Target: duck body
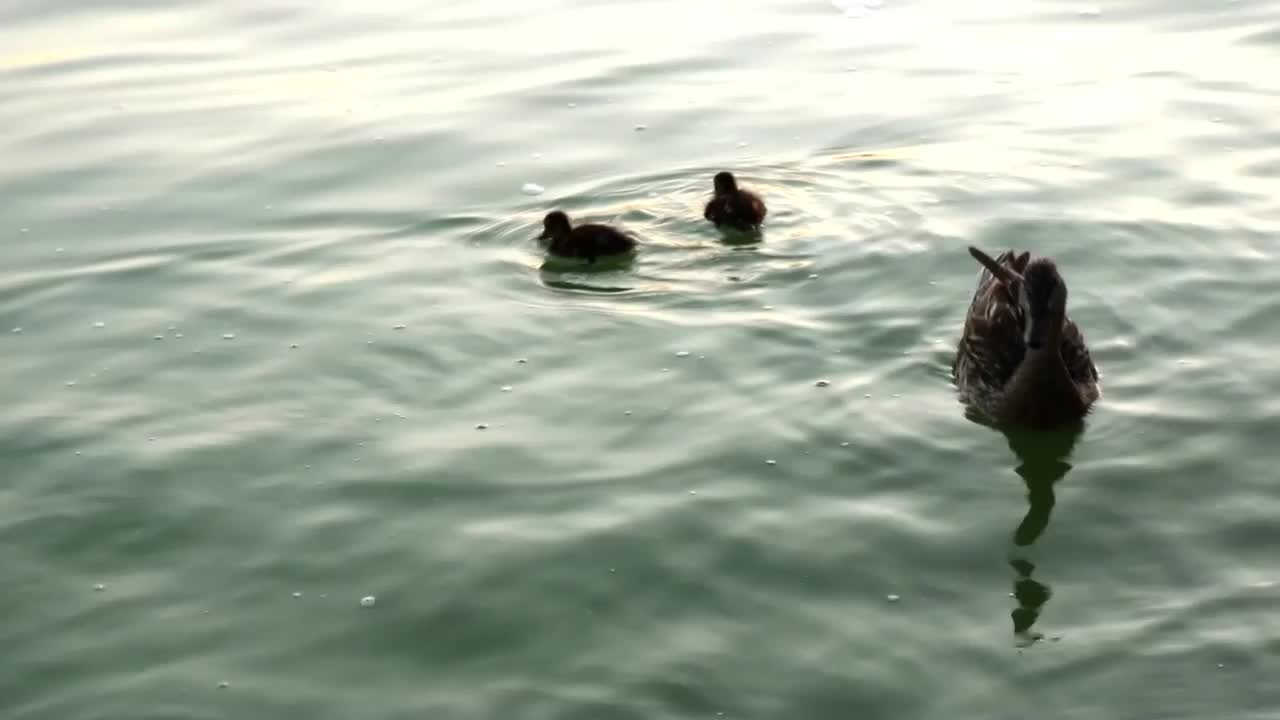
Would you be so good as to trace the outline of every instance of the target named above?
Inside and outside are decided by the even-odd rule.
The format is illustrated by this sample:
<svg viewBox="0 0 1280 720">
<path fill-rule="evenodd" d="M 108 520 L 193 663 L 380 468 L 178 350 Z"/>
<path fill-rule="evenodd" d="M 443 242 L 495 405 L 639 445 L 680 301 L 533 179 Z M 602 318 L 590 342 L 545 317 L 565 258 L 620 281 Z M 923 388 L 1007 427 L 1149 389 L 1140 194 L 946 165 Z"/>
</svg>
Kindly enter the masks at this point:
<svg viewBox="0 0 1280 720">
<path fill-rule="evenodd" d="M 996 423 L 1036 429 L 1054 429 L 1082 420 L 1100 395 L 1097 372 L 1079 327 L 1066 316 L 1066 286 L 1052 260 L 1044 258 L 1031 259 L 1029 253 L 1004 252 L 995 260 L 973 247 L 969 252 L 984 265 L 966 319 L 952 367 L 952 375 L 962 400 Z"/>
<path fill-rule="evenodd" d="M 767 214 L 767 209 L 763 201 L 757 194 L 739 188 L 735 177 L 726 171 L 717 174 L 714 179 L 714 195 L 707 203 L 704 210 L 704 218 L 714 224 L 717 228 L 726 227 L 742 231 L 757 230 L 763 222 Z"/>
<path fill-rule="evenodd" d="M 548 241 L 547 245 L 549 253 L 562 257 L 583 259 L 593 263 L 597 258 L 627 254 L 635 250 L 637 244 L 635 240 L 625 233 L 609 225 L 589 223 L 573 226 L 566 214 L 560 211 L 553 211 L 544 218 L 544 230 L 539 239 Z"/>
</svg>

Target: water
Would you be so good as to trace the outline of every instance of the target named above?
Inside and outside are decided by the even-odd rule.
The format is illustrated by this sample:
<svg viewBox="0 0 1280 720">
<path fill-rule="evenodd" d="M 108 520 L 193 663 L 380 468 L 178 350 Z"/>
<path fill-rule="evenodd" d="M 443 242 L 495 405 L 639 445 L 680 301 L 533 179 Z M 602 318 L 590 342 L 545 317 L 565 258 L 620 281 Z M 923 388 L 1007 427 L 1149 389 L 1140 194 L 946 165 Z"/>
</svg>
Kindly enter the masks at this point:
<svg viewBox="0 0 1280 720">
<path fill-rule="evenodd" d="M 984 718 L 1264 718 L 1280 709 L 1275 449 L 1280 404 L 1277 233 L 1280 229 L 1279 3 L 1026 3 L 1000 7 L 938 2 L 477 2 L 451 6 L 378 0 L 342 8 L 284 2 L 15 2 L 0 9 L 1 238 L 0 525 L 0 716 L 8 718 Z M 979 268 L 963 250 L 971 242 L 993 252 L 1013 246 L 1056 257 L 1103 379 L 1103 399 L 1080 435 L 1006 436 L 968 420 L 949 386 L 949 360 Z M 543 214 L 556 206 L 583 220 L 620 222 L 644 239 L 635 263 L 597 271 L 546 263 L 534 241 Z M 718 169 L 732 169 L 771 204 L 762 240 L 725 240 L 699 218 Z"/>
</svg>

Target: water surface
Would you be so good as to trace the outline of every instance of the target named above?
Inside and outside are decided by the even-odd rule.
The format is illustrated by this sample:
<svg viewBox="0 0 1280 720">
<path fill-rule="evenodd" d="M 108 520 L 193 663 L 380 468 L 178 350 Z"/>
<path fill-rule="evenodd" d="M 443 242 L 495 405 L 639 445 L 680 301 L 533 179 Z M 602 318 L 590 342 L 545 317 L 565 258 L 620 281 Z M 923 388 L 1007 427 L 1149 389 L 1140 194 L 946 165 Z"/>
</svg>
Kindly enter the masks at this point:
<svg viewBox="0 0 1280 720">
<path fill-rule="evenodd" d="M 1265 718 L 1280 706 L 1275 448 L 1280 406 L 1277 234 L 1280 229 L 1280 5 L 1274 2 L 1023 3 L 1001 8 L 937 2 L 476 2 L 452 6 L 377 0 L 339 9 L 291 2 L 17 2 L 0 9 L 0 192 L 7 263 L 0 270 L 0 420 L 1 716 L 15 718 L 940 718 Z M 972 242 L 992 252 L 1013 246 L 1056 257 L 1103 380 L 1103 399 L 1080 434 L 1006 435 L 968 420 L 949 383 L 949 362 L 979 269 L 963 249 Z M 559 207 L 582 220 L 623 223 L 645 243 L 632 265 L 591 272 L 547 264 L 534 239 L 545 211 Z M 761 238 L 724 238 L 699 217 L 715 171 L 729 168 L 771 204 Z"/>
</svg>

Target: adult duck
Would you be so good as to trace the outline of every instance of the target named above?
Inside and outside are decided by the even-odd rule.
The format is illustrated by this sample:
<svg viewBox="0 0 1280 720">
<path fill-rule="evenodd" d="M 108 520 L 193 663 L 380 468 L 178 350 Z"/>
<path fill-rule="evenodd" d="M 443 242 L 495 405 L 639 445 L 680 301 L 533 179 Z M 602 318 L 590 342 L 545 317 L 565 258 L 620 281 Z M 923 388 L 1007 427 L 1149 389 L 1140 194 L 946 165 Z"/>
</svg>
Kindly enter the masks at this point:
<svg viewBox="0 0 1280 720">
<path fill-rule="evenodd" d="M 1066 316 L 1067 287 L 1053 260 L 1042 257 L 1032 260 L 1028 251 L 1018 255 L 1008 250 L 995 259 L 975 247 L 968 248 L 971 255 L 983 265 L 951 370 L 962 399 L 996 423 L 1039 429 L 1058 428 L 1082 420 L 1100 394 L 1098 375 L 1080 329 Z"/>
<path fill-rule="evenodd" d="M 750 231 L 758 229 L 763 222 L 768 211 L 761 198 L 753 192 L 739 188 L 736 178 L 731 172 L 723 171 L 716 174 L 713 179 L 714 195 L 705 206 L 704 217 L 718 228 L 727 227 L 742 231 Z"/>
<path fill-rule="evenodd" d="M 548 241 L 548 251 L 554 255 L 563 257 L 580 258 L 592 263 L 599 257 L 622 255 L 634 251 L 637 243 L 634 239 L 616 228 L 602 224 L 584 224 L 573 226 L 567 214 L 559 210 L 548 213 L 544 218 L 543 229 L 540 239 Z"/>
</svg>

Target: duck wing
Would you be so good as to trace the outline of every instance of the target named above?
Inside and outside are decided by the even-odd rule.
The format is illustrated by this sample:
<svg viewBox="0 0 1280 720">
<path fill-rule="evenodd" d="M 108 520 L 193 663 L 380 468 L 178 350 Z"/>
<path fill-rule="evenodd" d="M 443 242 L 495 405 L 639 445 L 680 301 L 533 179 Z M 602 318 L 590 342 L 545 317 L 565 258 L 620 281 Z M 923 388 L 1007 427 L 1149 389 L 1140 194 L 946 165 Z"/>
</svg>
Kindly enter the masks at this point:
<svg viewBox="0 0 1280 720">
<path fill-rule="evenodd" d="M 704 218 L 717 225 L 728 225 L 737 229 L 748 230 L 762 223 L 767 213 L 767 208 L 759 197 L 746 191 L 739 191 L 734 193 L 713 197 L 707 204 L 704 210 Z"/>
<path fill-rule="evenodd" d="M 1060 352 L 1064 363 L 1071 378 L 1076 384 L 1089 388 L 1097 384 L 1098 374 L 1086 344 L 1084 336 L 1075 323 L 1068 318 L 1064 325 Z"/>
<path fill-rule="evenodd" d="M 998 390 L 1008 382 L 1024 359 L 1025 351 L 1023 336 L 1025 316 L 1016 298 L 1015 289 L 1007 287 L 984 268 L 980 273 L 978 285 L 971 303 L 953 367 L 953 372 L 959 384 L 980 386 L 992 390 Z M 1017 257 L 1009 250 L 995 260 L 1019 272 L 1029 260 L 1029 252 Z"/>
<path fill-rule="evenodd" d="M 754 221 L 754 224 L 761 225 L 767 214 L 767 209 L 761 198 L 753 193 L 744 191 L 742 199 L 745 201 L 749 208 L 749 212 Z"/>
</svg>

